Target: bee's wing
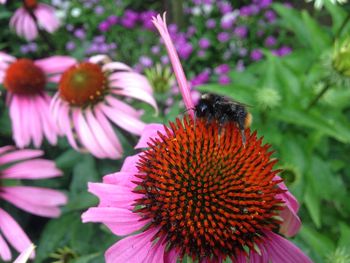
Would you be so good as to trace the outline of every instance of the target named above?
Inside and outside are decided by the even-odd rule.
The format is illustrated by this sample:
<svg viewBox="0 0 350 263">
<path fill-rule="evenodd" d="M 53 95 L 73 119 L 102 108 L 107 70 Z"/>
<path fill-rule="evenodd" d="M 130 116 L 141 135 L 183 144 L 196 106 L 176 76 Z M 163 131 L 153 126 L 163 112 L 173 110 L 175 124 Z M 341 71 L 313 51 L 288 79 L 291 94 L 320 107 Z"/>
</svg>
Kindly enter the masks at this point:
<svg viewBox="0 0 350 263">
<path fill-rule="evenodd" d="M 224 98 L 222 102 L 220 103 L 227 104 L 231 104 L 240 105 L 245 107 L 252 108 L 253 106 L 243 103 L 228 97 L 222 97 Z"/>
</svg>

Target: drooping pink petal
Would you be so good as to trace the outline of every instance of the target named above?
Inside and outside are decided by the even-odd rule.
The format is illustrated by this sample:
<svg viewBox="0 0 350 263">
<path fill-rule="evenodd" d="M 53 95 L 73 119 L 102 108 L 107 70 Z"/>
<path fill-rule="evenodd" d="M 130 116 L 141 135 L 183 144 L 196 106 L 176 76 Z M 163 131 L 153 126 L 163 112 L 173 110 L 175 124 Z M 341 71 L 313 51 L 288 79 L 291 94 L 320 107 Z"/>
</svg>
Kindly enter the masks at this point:
<svg viewBox="0 0 350 263">
<path fill-rule="evenodd" d="M 67 203 L 67 197 L 59 191 L 44 188 L 23 186 L 13 186 L 11 187 L 3 187 L 0 193 L 0 197 L 18 207 L 23 210 L 36 215 L 47 217 L 59 217 L 60 213 L 59 205 L 63 205 Z"/>
<path fill-rule="evenodd" d="M 6 239 L 16 250 L 16 251 L 21 252 L 25 250 L 31 243 L 31 242 L 25 233 L 15 220 L 10 216 L 7 212 L 0 208 L 0 229 Z"/>
<path fill-rule="evenodd" d="M 150 142 L 150 138 L 159 138 L 158 132 L 160 132 L 162 134 L 166 134 L 164 126 L 165 125 L 154 123 L 150 124 L 147 124 L 141 134 L 141 136 L 136 146 L 135 145 L 135 149 L 145 148 L 149 147 L 148 143 Z"/>
<path fill-rule="evenodd" d="M 79 139 L 82 143 L 91 153 L 100 158 L 105 158 L 105 154 L 103 150 L 104 149 L 101 149 L 94 136 L 93 133 L 90 128 L 87 124 L 85 118 L 81 109 L 79 108 L 75 108 L 77 109 L 73 109 L 73 122 Z"/>
<path fill-rule="evenodd" d="M 123 153 L 123 149 L 121 144 L 119 140 L 114 131 L 112 126 L 108 120 L 105 116 L 99 105 L 97 105 L 94 110 L 96 117 L 96 118 L 98 122 L 102 127 L 104 131 L 109 139 L 110 142 L 121 156 Z"/>
<path fill-rule="evenodd" d="M 53 161 L 42 159 L 37 159 L 31 160 L 21 162 L 11 166 L 1 171 L 2 178 L 9 179 L 38 179 L 51 178 L 56 177 L 62 175 L 62 171 L 56 168 L 55 164 Z"/>
<path fill-rule="evenodd" d="M 7 244 L 6 242 L 1 235 L 0 233 L 0 258 L 5 261 L 10 261 L 12 257 L 10 249 Z"/>
<path fill-rule="evenodd" d="M 154 235 L 158 232 L 159 228 L 152 228 L 144 232 L 133 236 L 130 236 L 124 239 L 119 241 L 114 245 L 107 250 L 105 254 L 106 263 L 118 263 L 122 262 L 135 263 L 143 262 L 144 263 L 148 263 L 148 261 L 144 261 L 149 253 L 156 253 L 154 252 L 149 252 L 153 249 L 156 249 L 152 246 L 152 242 L 151 240 Z M 157 249 L 163 249 L 158 247 Z"/>
<path fill-rule="evenodd" d="M 110 139 L 114 139 L 109 137 L 105 131 L 104 127 L 98 122 L 91 109 L 86 109 L 85 114 L 86 112 L 86 120 L 89 127 L 93 128 L 94 133 L 93 134 L 96 139 L 97 144 L 98 143 L 105 153 L 105 156 L 111 159 L 117 159 L 121 157 L 121 152 L 119 151 L 120 147 L 114 147 L 113 143 L 114 141 L 115 143 L 115 137 L 113 142 Z"/>
<path fill-rule="evenodd" d="M 170 60 L 172 64 L 173 70 L 175 74 L 186 108 L 193 116 L 193 111 L 194 107 L 193 102 L 191 98 L 189 86 L 181 64 L 175 48 L 172 41 L 166 25 L 166 15 L 164 12 L 163 20 L 159 14 L 157 17 L 153 17 L 152 21 L 155 26 L 158 30 L 161 36 L 164 41 Z"/>
<path fill-rule="evenodd" d="M 138 111 L 129 105 L 118 99 L 112 96 L 106 96 L 105 99 L 108 104 L 112 106 L 121 110 L 127 114 L 134 117 L 140 117 L 141 115 L 140 111 Z"/>
<path fill-rule="evenodd" d="M 264 241 L 264 246 L 269 256 L 269 259 L 274 263 L 312 263 L 311 259 L 304 254 L 298 247 L 288 240 L 270 231 L 265 231 L 264 233 L 266 237 Z"/>
<path fill-rule="evenodd" d="M 43 70 L 46 74 L 50 75 L 51 74 L 58 74 L 62 73 L 67 69 L 72 66 L 76 64 L 76 59 L 73 58 L 68 56 L 52 56 L 52 57 L 36 60 L 34 63 Z"/>
<path fill-rule="evenodd" d="M 25 132 L 25 130 L 23 126 L 22 117 L 22 110 L 23 106 L 20 99 L 20 96 L 13 94 L 8 93 L 7 98 L 11 97 L 12 98 L 8 99 L 9 103 L 9 110 L 12 126 L 13 138 L 16 144 L 19 148 L 22 148 L 29 143 L 28 140 L 23 133 Z"/>
<path fill-rule="evenodd" d="M 22 150 L 18 150 L 6 153 L 1 156 L 0 157 L 0 165 L 24 160 L 39 157 L 43 155 L 43 151 L 39 150 L 29 150 L 26 149 Z"/>
<path fill-rule="evenodd" d="M 102 207 L 110 207 L 110 206 L 118 208 L 123 208 L 132 209 L 134 201 L 142 196 L 132 192 L 130 188 L 131 187 L 116 185 L 100 183 L 88 183 L 88 191 L 93 194 L 99 197 L 100 201 L 99 206 Z"/>
<path fill-rule="evenodd" d="M 137 118 L 135 118 L 126 114 L 122 111 L 116 108 L 114 108 L 101 104 L 101 108 L 106 116 L 113 122 L 118 126 L 131 133 L 138 135 L 140 135 L 145 125 L 142 121 Z"/>
<path fill-rule="evenodd" d="M 148 220 L 139 220 L 142 218 L 128 209 L 109 207 L 98 207 L 96 208 L 91 208 L 82 214 L 82 219 L 83 223 L 90 222 L 98 222 L 106 224 L 112 232 L 116 235 L 121 236 L 128 235 L 141 229 L 150 221 Z"/>
<path fill-rule="evenodd" d="M 165 237 L 163 237 L 158 240 L 148 252 L 146 257 L 144 260 L 144 262 L 150 263 L 154 263 L 165 262 L 165 250 L 166 246 Z"/>
<path fill-rule="evenodd" d="M 31 124 L 29 127 L 29 132 L 30 132 L 33 139 L 34 147 L 39 148 L 43 140 L 43 135 L 42 124 L 40 118 L 40 114 L 42 114 L 42 112 L 38 108 L 35 99 L 36 95 L 35 97 L 32 97 L 28 98 L 28 108 L 27 106 L 28 115 L 31 116 Z"/>
<path fill-rule="evenodd" d="M 47 32 L 52 33 L 57 30 L 60 24 L 58 18 L 56 17 L 56 13 L 54 8 L 46 4 L 40 3 L 34 11 L 36 17 L 40 26 L 40 27 L 44 28 Z"/>
</svg>

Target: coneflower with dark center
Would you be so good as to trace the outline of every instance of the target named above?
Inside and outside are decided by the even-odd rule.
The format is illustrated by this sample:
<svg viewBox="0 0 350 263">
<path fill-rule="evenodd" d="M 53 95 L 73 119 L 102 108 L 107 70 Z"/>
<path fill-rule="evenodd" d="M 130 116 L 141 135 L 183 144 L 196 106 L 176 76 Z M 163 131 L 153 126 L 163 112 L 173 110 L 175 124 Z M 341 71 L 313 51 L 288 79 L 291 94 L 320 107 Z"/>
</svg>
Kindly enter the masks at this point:
<svg viewBox="0 0 350 263">
<path fill-rule="evenodd" d="M 89 191 L 99 197 L 100 203 L 98 207 L 90 209 L 82 215 L 83 222 L 102 222 L 115 234 L 119 236 L 134 234 L 119 241 L 106 251 L 105 257 L 107 263 L 126 262 L 175 262 L 189 256 L 196 262 L 221 262 L 228 259 L 240 263 L 248 262 L 253 263 L 267 262 L 282 263 L 308 263 L 312 261 L 293 244 L 280 235 L 294 235 L 301 225 L 296 213 L 298 209 L 297 201 L 289 192 L 273 167 L 277 160 L 271 158 L 271 152 L 268 145 L 262 144 L 262 138 L 258 139 L 255 133 L 245 130 L 246 144 L 242 144 L 242 135 L 234 122 L 227 122 L 221 128 L 216 120 L 209 123 L 204 119 L 195 118 L 190 110 L 193 106 L 185 77 L 163 20 L 159 16 L 152 21 L 161 33 L 170 57 L 186 107 L 190 111 L 190 115 L 171 123 L 169 127 L 158 124 L 149 124 L 144 130 L 137 147 L 145 149 L 140 154 L 126 158 L 120 172 L 105 176 L 102 183 L 89 183 Z"/>
</svg>

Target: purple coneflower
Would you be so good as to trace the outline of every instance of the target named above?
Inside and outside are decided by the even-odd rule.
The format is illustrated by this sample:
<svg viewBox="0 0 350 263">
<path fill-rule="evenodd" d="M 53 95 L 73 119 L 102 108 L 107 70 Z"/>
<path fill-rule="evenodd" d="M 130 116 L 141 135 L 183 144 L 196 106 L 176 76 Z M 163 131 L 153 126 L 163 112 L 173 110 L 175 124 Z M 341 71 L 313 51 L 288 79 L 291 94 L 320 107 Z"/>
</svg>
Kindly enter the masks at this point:
<svg viewBox="0 0 350 263">
<path fill-rule="evenodd" d="M 14 29 L 18 35 L 24 38 L 29 41 L 34 40 L 38 35 L 38 29 L 36 23 L 41 28 L 50 33 L 52 33 L 57 30 L 60 24 L 58 19 L 55 13 L 55 9 L 49 5 L 43 3 L 39 3 L 35 0 L 23 0 L 23 6 L 16 10 L 10 21 L 10 27 Z"/>
<path fill-rule="evenodd" d="M 99 158 L 119 159 L 122 155 L 122 147 L 118 138 L 113 129 L 112 123 L 133 134 L 140 135 L 145 125 L 140 119 L 141 113 L 123 101 L 122 97 L 134 98 L 145 102 L 151 105 L 156 109 L 156 103 L 152 95 L 152 88 L 145 77 L 135 72 L 125 64 L 118 62 L 111 62 L 107 56 L 103 55 L 98 55 L 90 58 L 87 62 L 75 64 L 64 72 L 59 83 L 59 90 L 55 95 L 51 104 L 51 109 L 52 117 L 59 131 L 66 136 L 69 142 L 73 148 L 79 151 L 87 151 Z"/>
<path fill-rule="evenodd" d="M 28 146 L 32 141 L 35 147 L 40 147 L 45 136 L 51 144 L 56 144 L 57 140 L 57 130 L 54 125 L 49 112 L 49 106 L 51 98 L 45 91 L 46 84 L 50 82 L 57 83 L 61 73 L 76 62 L 74 58 L 63 56 L 55 56 L 48 58 L 36 60 L 25 59 L 23 58 L 19 59 L 4 53 L 0 52 L 0 84 L 3 84 L 7 92 L 6 100 L 9 107 L 9 111 L 12 124 L 13 139 L 18 147 L 22 148 Z"/>
<path fill-rule="evenodd" d="M 299 230 L 300 222 L 297 216 L 298 204 L 294 197 L 289 193 L 273 168 L 277 161 L 271 158 L 270 145 L 263 145 L 261 139 L 247 129 L 245 133 L 248 142 L 243 146 L 239 128 L 233 123 L 227 123 L 220 134 L 218 122 L 207 123 L 207 120 L 193 117 L 193 105 L 185 76 L 163 20 L 158 16 L 153 21 L 165 42 L 185 103 L 190 115 L 182 119 L 178 119 L 168 127 L 158 124 L 151 124 L 145 128 L 137 147 L 146 148 L 143 152 L 127 158 L 120 172 L 105 176 L 102 183 L 89 183 L 89 191 L 98 196 L 100 200 L 99 206 L 90 209 L 82 215 L 83 222 L 102 222 L 115 234 L 119 236 L 134 234 L 119 241 L 106 251 L 105 257 L 107 263 L 126 262 L 174 262 L 187 256 L 198 262 L 222 262 L 229 258 L 234 262 L 244 263 L 248 261 L 254 263 L 271 261 L 275 263 L 311 263 L 310 259 L 302 253 L 302 251 L 280 234 L 293 235 Z"/>
</svg>

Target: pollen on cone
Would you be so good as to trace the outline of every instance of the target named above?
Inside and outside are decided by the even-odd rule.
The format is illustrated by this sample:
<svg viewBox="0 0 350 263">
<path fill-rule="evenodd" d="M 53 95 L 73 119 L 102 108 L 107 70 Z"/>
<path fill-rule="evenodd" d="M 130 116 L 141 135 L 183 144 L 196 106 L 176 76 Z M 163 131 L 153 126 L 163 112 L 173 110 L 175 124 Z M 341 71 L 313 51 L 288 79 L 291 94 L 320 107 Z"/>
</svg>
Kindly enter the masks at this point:
<svg viewBox="0 0 350 263">
<path fill-rule="evenodd" d="M 228 123 L 219 131 L 218 122 L 208 124 L 205 120 L 188 117 L 181 121 L 177 119 L 176 123 L 170 123 L 171 129 L 166 128 L 166 134 L 159 134 L 160 139 L 153 139 L 149 146 L 150 148 L 141 155 L 138 165 L 140 181 L 135 191 L 144 196 L 136 202 L 136 212 L 146 219 L 151 219 L 151 227 L 162 227 L 154 239 L 165 235 L 170 249 L 175 248 L 183 258 L 184 254 L 198 260 L 211 258 L 216 259 L 229 257 L 235 260 L 238 251 L 245 254 L 245 247 L 254 250 L 257 243 L 261 242 L 264 230 L 276 230 L 281 222 L 276 217 L 282 208 L 283 202 L 275 196 L 282 192 L 276 185 L 280 182 L 273 179 L 278 171 L 272 169 L 276 161 L 271 161 L 270 157 L 272 153 L 268 151 L 269 145 L 262 145 L 262 139 L 257 139 L 256 134 L 246 130 L 247 144 L 243 146 L 240 131 L 234 123 Z"/>
</svg>

